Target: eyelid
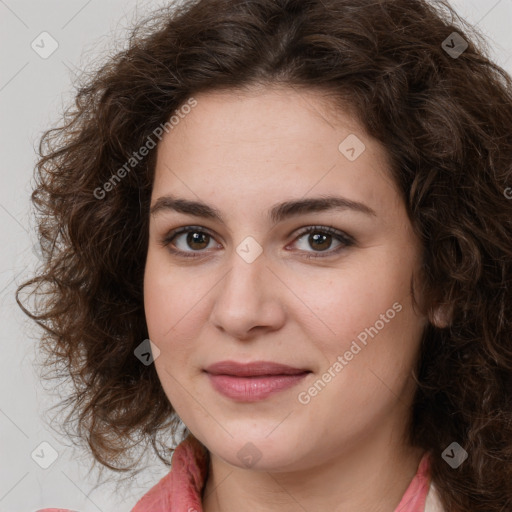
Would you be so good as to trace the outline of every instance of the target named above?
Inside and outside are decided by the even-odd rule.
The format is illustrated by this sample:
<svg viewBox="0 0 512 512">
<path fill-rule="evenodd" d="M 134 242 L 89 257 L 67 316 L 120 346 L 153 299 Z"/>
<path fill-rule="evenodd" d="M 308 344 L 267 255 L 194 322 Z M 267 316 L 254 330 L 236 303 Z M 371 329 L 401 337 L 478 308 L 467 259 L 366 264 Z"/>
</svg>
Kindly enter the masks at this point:
<svg viewBox="0 0 512 512">
<path fill-rule="evenodd" d="M 318 232 L 333 236 L 343 245 L 334 250 L 320 251 L 298 251 L 306 254 L 308 258 L 325 258 L 339 254 L 343 250 L 351 246 L 355 245 L 356 242 L 354 238 L 345 232 L 328 225 L 310 225 L 302 228 L 297 232 L 293 240 L 287 246 L 294 243 L 305 235 L 312 232 L 314 233 Z M 191 258 L 200 258 L 205 256 L 209 251 L 204 250 L 196 251 L 182 251 L 178 249 L 172 249 L 168 247 L 177 236 L 190 232 L 199 232 L 209 235 L 212 239 L 216 240 L 216 236 L 207 228 L 200 226 L 192 225 L 188 225 L 170 231 L 160 240 L 159 244 L 163 247 L 167 247 L 170 252 L 176 255 Z"/>
<path fill-rule="evenodd" d="M 300 229 L 295 236 L 294 241 L 301 237 L 305 234 L 312 232 L 321 232 L 326 233 L 333 236 L 341 238 L 345 243 L 350 244 L 355 244 L 355 239 L 345 232 L 341 230 L 328 225 L 311 225 Z"/>
</svg>

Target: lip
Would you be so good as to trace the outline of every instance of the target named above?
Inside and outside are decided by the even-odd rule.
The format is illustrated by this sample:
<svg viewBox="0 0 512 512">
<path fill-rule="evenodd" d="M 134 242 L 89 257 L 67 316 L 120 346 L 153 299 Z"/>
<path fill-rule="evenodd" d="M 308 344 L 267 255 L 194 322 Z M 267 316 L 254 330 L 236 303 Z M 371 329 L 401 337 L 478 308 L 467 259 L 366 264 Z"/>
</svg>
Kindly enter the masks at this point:
<svg viewBox="0 0 512 512">
<path fill-rule="evenodd" d="M 227 360 L 218 362 L 209 366 L 204 370 L 210 374 L 219 375 L 226 375 L 242 377 L 252 377 L 278 375 L 296 375 L 306 372 L 310 370 L 303 368 L 298 368 L 282 364 L 269 361 L 258 361 L 247 363 L 240 363 L 235 361 Z"/>
<path fill-rule="evenodd" d="M 287 365 L 266 361 L 259 361 L 248 363 L 240 363 L 233 361 L 222 361 L 209 366 L 205 369 L 212 387 L 221 394 L 236 401 L 245 402 L 252 402 L 262 400 L 278 392 L 283 391 L 297 384 L 312 371 L 306 369 L 293 367 Z"/>
</svg>

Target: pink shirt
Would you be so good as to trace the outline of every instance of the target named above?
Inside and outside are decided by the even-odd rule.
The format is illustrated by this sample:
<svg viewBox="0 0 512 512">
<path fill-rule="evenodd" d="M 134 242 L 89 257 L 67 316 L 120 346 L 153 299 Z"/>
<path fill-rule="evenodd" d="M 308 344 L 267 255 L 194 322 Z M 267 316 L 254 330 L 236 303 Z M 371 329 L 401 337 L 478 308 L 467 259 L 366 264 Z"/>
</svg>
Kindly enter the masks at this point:
<svg viewBox="0 0 512 512">
<path fill-rule="evenodd" d="M 190 435 L 177 446 L 172 457 L 172 464 L 170 472 L 165 476 L 139 500 L 131 512 L 203 512 L 201 501 L 201 493 L 206 480 L 208 469 L 207 453 L 204 447 L 192 436 Z M 425 512 L 429 510 L 441 510 L 431 493 L 428 502 L 432 505 L 425 506 L 430 487 L 429 462 L 429 455 L 427 452 L 420 461 L 417 472 L 410 483 L 394 512 Z M 46 508 L 36 512 L 73 512 L 66 509 Z"/>
</svg>

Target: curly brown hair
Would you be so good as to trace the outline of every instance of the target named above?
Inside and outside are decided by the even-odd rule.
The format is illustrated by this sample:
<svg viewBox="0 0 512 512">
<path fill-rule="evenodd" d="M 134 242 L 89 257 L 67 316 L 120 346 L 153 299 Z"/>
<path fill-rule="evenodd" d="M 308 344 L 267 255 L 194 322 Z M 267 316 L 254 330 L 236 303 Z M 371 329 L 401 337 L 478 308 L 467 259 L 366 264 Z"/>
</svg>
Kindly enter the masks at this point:
<svg viewBox="0 0 512 512">
<path fill-rule="evenodd" d="M 72 377 L 73 391 L 63 404 L 72 408 L 64 427 L 87 443 L 96 462 L 117 471 L 140 471 L 134 454 L 150 445 L 165 465 L 172 450 L 158 436 L 176 433 L 181 423 L 162 389 L 154 365 L 143 365 L 134 355 L 135 348 L 148 337 L 143 300 L 143 278 L 148 240 L 149 206 L 157 151 L 150 151 L 133 165 L 133 156 L 195 93 L 276 84 L 326 91 L 336 106 L 349 111 L 386 149 L 412 225 L 423 243 L 423 311 L 430 320 L 422 339 L 421 358 L 414 372 L 418 385 L 410 425 L 410 442 L 432 453 L 431 475 L 447 511 L 486 512 L 512 510 L 512 204 L 510 192 L 512 183 L 512 79 L 491 59 L 485 38 L 443 1 L 407 0 L 193 0 L 156 11 L 135 26 L 126 49 L 109 58 L 78 87 L 75 105 L 67 110 L 61 127 L 46 131 L 41 140 L 32 201 L 38 211 L 38 227 L 44 262 L 34 277 L 19 286 L 15 296 L 21 308 L 44 329 L 40 346 L 49 378 Z M 456 440 L 468 453 L 468 459 L 455 470 L 442 459 L 442 451 Z M 26 287 L 39 298 L 33 313 L 23 306 L 18 294 Z M 449 325 L 438 327 L 432 317 L 439 304 L 450 312 Z"/>
</svg>

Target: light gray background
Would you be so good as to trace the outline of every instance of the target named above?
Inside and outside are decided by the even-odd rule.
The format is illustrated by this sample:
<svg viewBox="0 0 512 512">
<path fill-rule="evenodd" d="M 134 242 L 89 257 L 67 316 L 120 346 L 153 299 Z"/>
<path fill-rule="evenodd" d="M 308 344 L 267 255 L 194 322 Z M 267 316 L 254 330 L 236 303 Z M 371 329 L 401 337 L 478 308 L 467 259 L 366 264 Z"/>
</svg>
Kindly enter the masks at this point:
<svg viewBox="0 0 512 512">
<path fill-rule="evenodd" d="M 75 452 L 42 421 L 43 412 L 56 401 L 38 381 L 32 364 L 35 359 L 35 338 L 37 332 L 19 309 L 14 298 L 14 289 L 30 272 L 37 260 L 32 248 L 34 242 L 29 199 L 32 188 L 32 173 L 36 158 L 34 150 L 43 131 L 57 123 L 59 114 L 72 98 L 74 74 L 100 55 L 105 56 L 114 49 L 123 47 L 126 30 L 134 19 L 161 5 L 164 1 L 106 0 L 0 0 L 0 137 L 1 165 L 0 210 L 1 241 L 0 264 L 1 365 L 0 378 L 0 512 L 31 512 L 44 507 L 70 508 L 82 512 L 128 512 L 145 492 L 167 473 L 167 469 L 155 459 L 148 459 L 149 467 L 120 495 L 115 495 L 112 484 L 92 488 L 96 485 L 96 473 L 88 474 L 89 462 L 88 455 Z M 460 14 L 483 31 L 491 45 L 494 60 L 512 74 L 512 0 L 456 0 L 451 2 Z M 58 48 L 49 58 L 43 59 L 32 49 L 31 44 L 45 30 L 58 42 Z M 31 455 L 42 442 L 48 442 L 59 455 L 47 470 L 36 464 Z M 43 447 L 43 452 L 47 458 L 50 450 Z"/>
</svg>

